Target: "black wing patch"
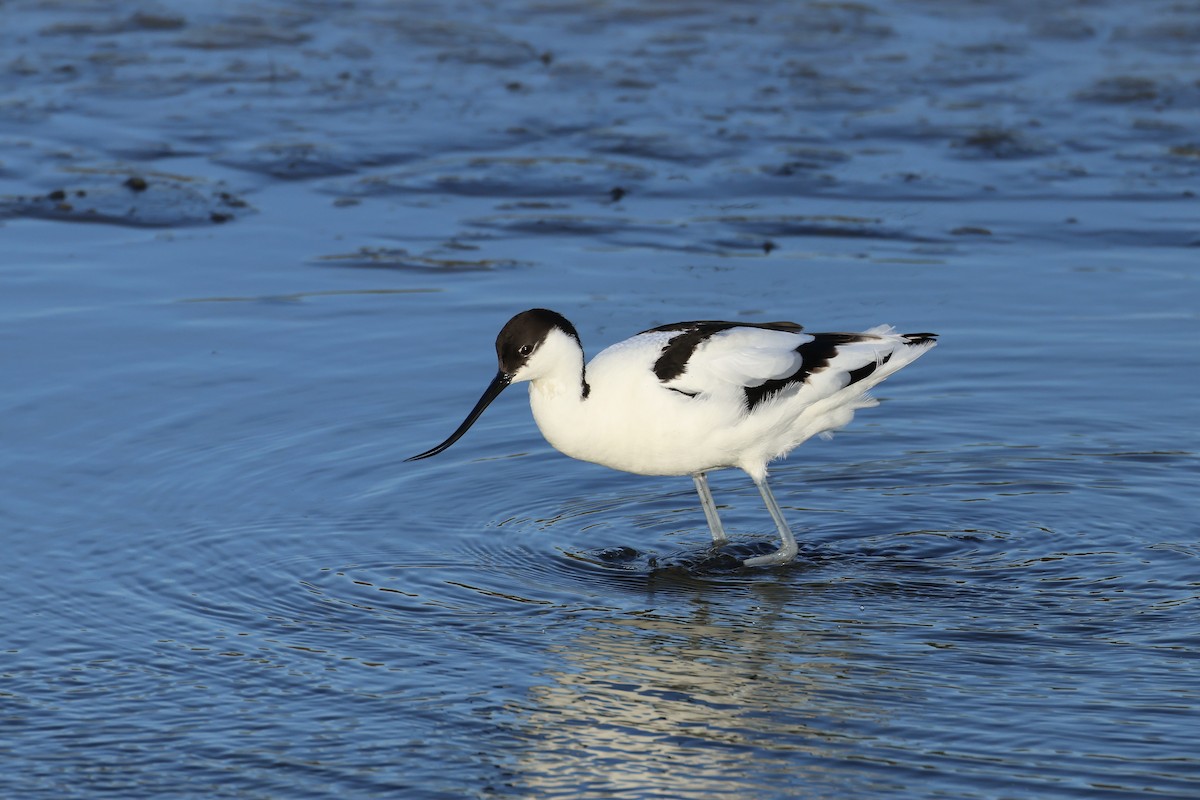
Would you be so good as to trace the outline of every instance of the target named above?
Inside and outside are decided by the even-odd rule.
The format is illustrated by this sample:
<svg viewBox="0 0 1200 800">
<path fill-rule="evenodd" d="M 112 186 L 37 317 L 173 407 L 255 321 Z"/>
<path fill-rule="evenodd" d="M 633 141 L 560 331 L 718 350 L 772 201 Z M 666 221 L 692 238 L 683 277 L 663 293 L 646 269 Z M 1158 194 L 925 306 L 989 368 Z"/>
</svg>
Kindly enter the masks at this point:
<svg viewBox="0 0 1200 800">
<path fill-rule="evenodd" d="M 668 324 L 644 331 L 641 333 L 666 332 L 678 332 L 665 345 L 654 365 L 654 373 L 662 382 L 668 382 L 682 375 L 686 370 L 688 362 L 696 349 L 705 341 L 720 332 L 739 327 L 755 328 L 795 333 L 803 331 L 802 325 L 792 322 L 777 322 L 755 323 L 720 321 L 691 321 Z"/>
<path fill-rule="evenodd" d="M 851 385 L 860 381 L 872 374 L 878 367 L 887 362 L 890 358 L 892 354 L 888 353 L 880 362 L 871 362 L 861 367 L 848 372 L 850 379 L 847 386 Z"/>
<path fill-rule="evenodd" d="M 837 333 L 816 333 L 813 340 L 796 348 L 802 359 L 800 368 L 792 375 L 777 379 L 769 380 L 758 386 L 744 388 L 749 410 L 753 410 L 758 404 L 766 400 L 773 394 L 789 386 L 803 384 L 812 373 L 824 369 L 837 354 L 838 346 L 852 343 L 874 340 L 874 336 L 859 334 Z M 861 380 L 873 372 L 877 365 L 873 363 L 851 372 L 851 383 Z"/>
<path fill-rule="evenodd" d="M 745 387 L 748 409 L 753 410 L 756 405 L 768 399 L 774 393 L 791 385 L 803 384 L 811 374 L 827 367 L 836 354 L 839 345 L 878 340 L 876 336 L 868 334 L 830 333 L 815 333 L 814 340 L 796 348 L 803 360 L 799 370 L 791 376 L 768 381 L 758 387 Z M 889 361 L 893 353 L 887 353 L 879 361 L 867 363 L 861 367 L 848 371 L 849 379 L 846 385 L 850 386 L 870 376 L 881 366 Z M 938 334 L 930 333 L 901 334 L 908 346 L 918 346 L 936 341 Z"/>
</svg>

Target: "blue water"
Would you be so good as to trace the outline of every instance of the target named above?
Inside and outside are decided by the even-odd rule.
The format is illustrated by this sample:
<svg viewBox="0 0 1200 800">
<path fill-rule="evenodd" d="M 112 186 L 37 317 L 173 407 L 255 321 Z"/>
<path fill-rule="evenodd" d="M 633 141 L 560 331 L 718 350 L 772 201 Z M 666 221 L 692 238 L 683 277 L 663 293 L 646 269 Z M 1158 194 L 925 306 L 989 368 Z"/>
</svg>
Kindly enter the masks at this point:
<svg viewBox="0 0 1200 800">
<path fill-rule="evenodd" d="M 1200 393 L 1200 200 L 1200 9 L 1185 3 L 652 3 L 247 3 L 63 4 L 25 0 L 0 7 L 0 612 L 0 797 L 1126 798 L 1200 796 Z M 802 544 L 801 557 L 783 569 L 742 570 L 704 561 L 710 539 L 690 480 L 626 475 L 561 457 L 539 438 L 521 389 L 507 391 L 463 440 L 435 460 L 403 463 L 451 433 L 495 372 L 493 336 L 516 310 L 553 307 L 574 321 L 589 353 L 652 325 L 693 318 L 795 319 L 814 331 L 888 324 L 942 334 L 939 347 L 876 390 L 883 402 L 830 441 L 811 441 L 771 470 L 774 489 Z M 773 545 L 773 528 L 751 481 L 729 471 L 711 479 L 735 552 Z"/>
</svg>

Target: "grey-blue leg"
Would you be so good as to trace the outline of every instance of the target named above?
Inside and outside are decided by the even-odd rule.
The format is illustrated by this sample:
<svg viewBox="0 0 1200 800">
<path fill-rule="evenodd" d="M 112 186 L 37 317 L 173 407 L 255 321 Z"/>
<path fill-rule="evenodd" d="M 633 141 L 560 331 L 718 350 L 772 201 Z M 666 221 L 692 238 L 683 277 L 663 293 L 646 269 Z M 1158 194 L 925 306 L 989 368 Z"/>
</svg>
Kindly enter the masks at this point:
<svg viewBox="0 0 1200 800">
<path fill-rule="evenodd" d="M 697 472 L 692 475 L 713 540 L 716 545 L 724 544 L 728 539 L 718 515 L 716 507 L 704 472 Z"/>
<path fill-rule="evenodd" d="M 756 478 L 754 480 L 775 523 L 782 541 L 781 547 L 776 552 L 763 556 L 751 558 L 744 561 L 745 566 L 751 567 L 755 566 L 778 565 L 790 562 L 796 555 L 798 551 L 798 546 L 768 485 L 764 476 L 761 480 Z"/>
</svg>

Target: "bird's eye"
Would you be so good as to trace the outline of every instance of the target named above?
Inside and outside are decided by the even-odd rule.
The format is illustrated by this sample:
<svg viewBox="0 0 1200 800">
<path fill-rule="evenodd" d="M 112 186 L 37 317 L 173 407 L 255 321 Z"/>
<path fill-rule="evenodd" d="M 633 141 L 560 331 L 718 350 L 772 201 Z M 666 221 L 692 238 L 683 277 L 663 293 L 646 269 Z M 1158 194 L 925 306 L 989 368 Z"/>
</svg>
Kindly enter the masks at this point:
<svg viewBox="0 0 1200 800">
<path fill-rule="evenodd" d="M 529 344 L 523 344 L 519 349 L 519 355 L 526 356 L 530 355 L 533 349 L 533 346 Z"/>
</svg>

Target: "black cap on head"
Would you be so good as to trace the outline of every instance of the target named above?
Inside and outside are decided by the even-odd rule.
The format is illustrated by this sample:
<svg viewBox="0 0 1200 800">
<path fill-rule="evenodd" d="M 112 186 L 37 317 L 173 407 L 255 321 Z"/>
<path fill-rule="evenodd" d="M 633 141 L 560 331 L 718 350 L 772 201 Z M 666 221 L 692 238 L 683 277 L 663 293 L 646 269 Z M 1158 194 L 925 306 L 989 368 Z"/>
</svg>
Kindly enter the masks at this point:
<svg viewBox="0 0 1200 800">
<path fill-rule="evenodd" d="M 519 313 L 509 320 L 497 336 L 496 349 L 501 371 L 511 376 L 526 364 L 528 360 L 546 338 L 550 331 L 556 328 L 571 336 L 578 342 L 580 338 L 575 328 L 565 317 L 551 310 L 536 308 Z"/>
</svg>

